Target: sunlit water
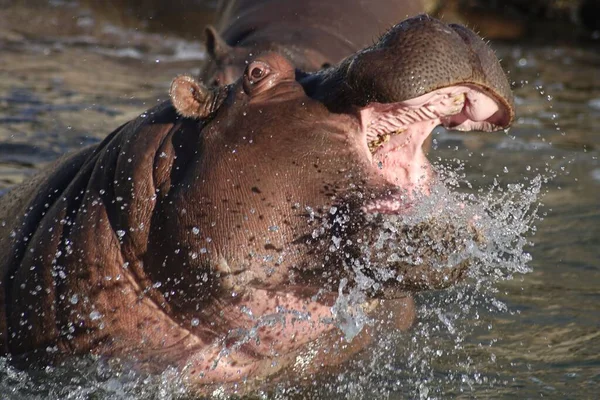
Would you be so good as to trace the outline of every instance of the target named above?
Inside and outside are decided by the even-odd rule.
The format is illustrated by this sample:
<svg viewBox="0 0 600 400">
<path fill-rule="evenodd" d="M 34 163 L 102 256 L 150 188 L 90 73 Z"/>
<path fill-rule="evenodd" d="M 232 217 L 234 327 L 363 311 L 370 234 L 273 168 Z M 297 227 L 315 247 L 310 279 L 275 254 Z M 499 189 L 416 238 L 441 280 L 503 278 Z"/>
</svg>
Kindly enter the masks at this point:
<svg viewBox="0 0 600 400">
<path fill-rule="evenodd" d="M 412 330 L 385 335 L 366 351 L 359 354 L 343 371 L 303 385 L 280 383 L 268 396 L 331 398 L 534 398 L 595 398 L 600 380 L 600 166 L 596 140 L 600 118 L 600 56 L 597 50 L 570 46 L 538 47 L 495 45 L 515 86 L 518 119 L 507 133 L 454 133 L 436 130 L 431 158 L 445 183 L 415 214 L 388 222 L 378 244 L 406 249 L 398 232 L 405 226 L 433 219 L 436 223 L 475 227 L 484 240 L 466 237 L 459 252 L 439 259 L 439 268 L 468 258 L 471 262 L 470 277 L 465 283 L 449 289 L 417 294 L 418 320 Z M 7 28 L 0 37 L 0 192 L 11 187 L 62 154 L 99 141 L 113 129 L 165 98 L 170 79 L 180 72 L 196 72 L 203 52 L 196 42 L 129 31 L 106 24 L 97 34 L 85 33 L 85 24 L 95 24 L 89 15 L 82 23 L 84 32 L 67 38 L 18 34 Z M 0 358 L 0 394 L 12 399 L 177 398 L 186 393 L 174 370 L 152 377 L 115 360 L 85 358 L 67 361 L 65 365 L 21 372 Z M 349 340 L 366 324 L 378 324 L 361 311 L 365 291 L 375 283 L 357 269 L 333 308 L 336 323 Z M 395 254 L 405 262 L 419 263 L 419 247 L 432 246 L 432 242 L 412 243 L 415 251 Z"/>
</svg>

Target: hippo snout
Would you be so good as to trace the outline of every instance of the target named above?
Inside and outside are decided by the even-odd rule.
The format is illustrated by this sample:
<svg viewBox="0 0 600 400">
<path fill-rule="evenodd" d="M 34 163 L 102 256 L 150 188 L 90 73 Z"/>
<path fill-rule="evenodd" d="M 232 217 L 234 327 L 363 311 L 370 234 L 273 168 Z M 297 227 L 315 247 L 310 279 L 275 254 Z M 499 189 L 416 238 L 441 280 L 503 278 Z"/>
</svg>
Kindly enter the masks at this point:
<svg viewBox="0 0 600 400">
<path fill-rule="evenodd" d="M 479 91 L 498 104 L 495 115 L 490 115 L 486 119 L 489 124 L 477 127 L 477 129 L 493 131 L 509 126 L 514 118 L 514 99 L 508 81 L 492 49 L 479 37 L 471 31 L 459 25 L 447 24 L 426 15 L 420 15 L 401 22 L 385 33 L 375 45 L 347 59 L 348 66 L 344 77 L 351 88 L 357 88 L 357 104 L 363 106 L 374 102 L 387 104 L 416 98 L 440 89 L 460 85 L 473 85 Z"/>
<path fill-rule="evenodd" d="M 300 81 L 310 96 L 321 101 L 332 111 L 338 113 L 354 113 L 358 118 L 372 169 L 387 182 L 405 192 L 409 198 L 416 193 L 427 193 L 435 173 L 423 150 L 433 129 L 440 125 L 452 130 L 467 131 L 473 130 L 494 131 L 508 127 L 514 119 L 514 102 L 509 83 L 493 52 L 481 38 L 466 28 L 456 25 L 449 25 L 425 15 L 419 15 L 395 25 L 373 45 L 345 59 L 338 65 L 316 73 L 303 75 Z M 369 209 L 392 213 L 401 211 L 403 201 L 397 197 L 388 201 L 381 200 L 365 205 Z"/>
</svg>

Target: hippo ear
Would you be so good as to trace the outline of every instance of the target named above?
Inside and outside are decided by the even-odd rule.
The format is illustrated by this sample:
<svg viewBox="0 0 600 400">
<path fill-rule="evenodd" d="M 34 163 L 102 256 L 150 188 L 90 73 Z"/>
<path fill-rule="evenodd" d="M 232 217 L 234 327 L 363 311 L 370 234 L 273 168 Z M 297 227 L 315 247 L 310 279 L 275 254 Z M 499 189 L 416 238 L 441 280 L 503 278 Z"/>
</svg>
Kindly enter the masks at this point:
<svg viewBox="0 0 600 400">
<path fill-rule="evenodd" d="M 208 88 L 191 77 L 186 75 L 180 75 L 173 80 L 170 89 L 170 95 L 172 103 L 179 114 L 184 117 L 201 119 L 206 118 L 215 110 L 217 103 L 214 98 L 218 95 L 215 91 Z"/>
<path fill-rule="evenodd" d="M 226 42 L 219 34 L 213 26 L 209 25 L 205 28 L 205 32 L 206 38 L 205 43 L 206 49 L 208 54 L 212 59 L 217 60 L 221 59 L 231 52 L 232 48 Z"/>
</svg>

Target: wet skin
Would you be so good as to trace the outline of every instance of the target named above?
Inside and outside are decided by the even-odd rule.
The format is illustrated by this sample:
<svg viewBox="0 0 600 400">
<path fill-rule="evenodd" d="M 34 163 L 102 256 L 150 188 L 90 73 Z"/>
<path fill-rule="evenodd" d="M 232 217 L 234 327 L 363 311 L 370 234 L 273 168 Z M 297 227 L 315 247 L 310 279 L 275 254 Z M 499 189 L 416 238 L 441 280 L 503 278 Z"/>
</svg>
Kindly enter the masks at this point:
<svg viewBox="0 0 600 400">
<path fill-rule="evenodd" d="M 307 0 L 300 3 L 281 0 L 234 0 L 227 2 L 222 2 L 217 13 L 216 27 L 207 27 L 206 32 L 206 45 L 208 56 L 201 75 L 202 80 L 207 83 L 230 84 L 237 80 L 242 74 L 249 59 L 263 52 L 277 52 L 285 56 L 299 70 L 313 72 L 329 65 L 335 65 L 347 57 L 372 44 L 384 33 L 397 22 L 427 11 L 423 0 L 383 0 L 359 1 L 333 0 L 325 2 L 317 0 Z"/>
<path fill-rule="evenodd" d="M 434 173 L 420 147 L 434 126 L 441 124 L 449 128 L 495 130 L 509 126 L 514 116 L 510 88 L 492 51 L 471 31 L 422 16 L 398 24 L 373 45 L 331 67 L 314 73 L 299 73 L 289 59 L 277 53 L 262 53 L 250 61 L 242 77 L 230 86 L 207 87 L 186 75 L 174 79 L 170 99 L 112 132 L 103 142 L 58 161 L 54 166 L 0 199 L 1 344 L 4 351 L 23 361 L 88 353 L 132 357 L 143 367 L 159 370 L 173 364 L 193 387 L 203 390 L 212 384 L 233 383 L 246 378 L 265 378 L 291 366 L 311 347 L 312 365 L 337 364 L 368 341 L 369 331 L 348 346 L 334 346 L 340 334 L 331 320 L 331 308 L 342 278 L 352 282 L 354 272 L 349 266 L 364 259 L 358 242 L 372 243 L 386 215 L 408 212 L 420 194 L 426 195 Z M 414 316 L 406 290 L 442 288 L 462 278 L 463 267 L 439 271 L 424 262 L 422 266 L 388 265 L 397 275 L 384 281 L 365 306 L 374 313 L 382 297 L 397 299 L 394 326 L 406 328 Z M 333 236 L 343 238 L 339 252 L 329 252 Z M 336 348 L 335 357 L 323 350 Z"/>
</svg>

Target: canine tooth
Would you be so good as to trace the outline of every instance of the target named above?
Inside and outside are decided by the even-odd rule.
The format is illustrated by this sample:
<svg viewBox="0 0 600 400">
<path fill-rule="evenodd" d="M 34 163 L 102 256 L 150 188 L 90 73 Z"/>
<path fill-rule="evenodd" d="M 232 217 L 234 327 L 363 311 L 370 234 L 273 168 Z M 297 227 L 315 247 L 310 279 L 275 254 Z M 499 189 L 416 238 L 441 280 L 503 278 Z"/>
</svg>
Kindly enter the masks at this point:
<svg viewBox="0 0 600 400">
<path fill-rule="evenodd" d="M 380 136 L 379 136 L 374 140 L 368 143 L 368 145 L 369 149 L 373 152 L 378 148 L 382 146 L 382 145 L 390 140 L 391 136 L 389 133 L 387 133 Z"/>
<path fill-rule="evenodd" d="M 456 105 L 460 105 L 464 104 L 465 99 L 465 95 L 466 94 L 462 93 L 453 98 L 453 103 Z"/>
</svg>

